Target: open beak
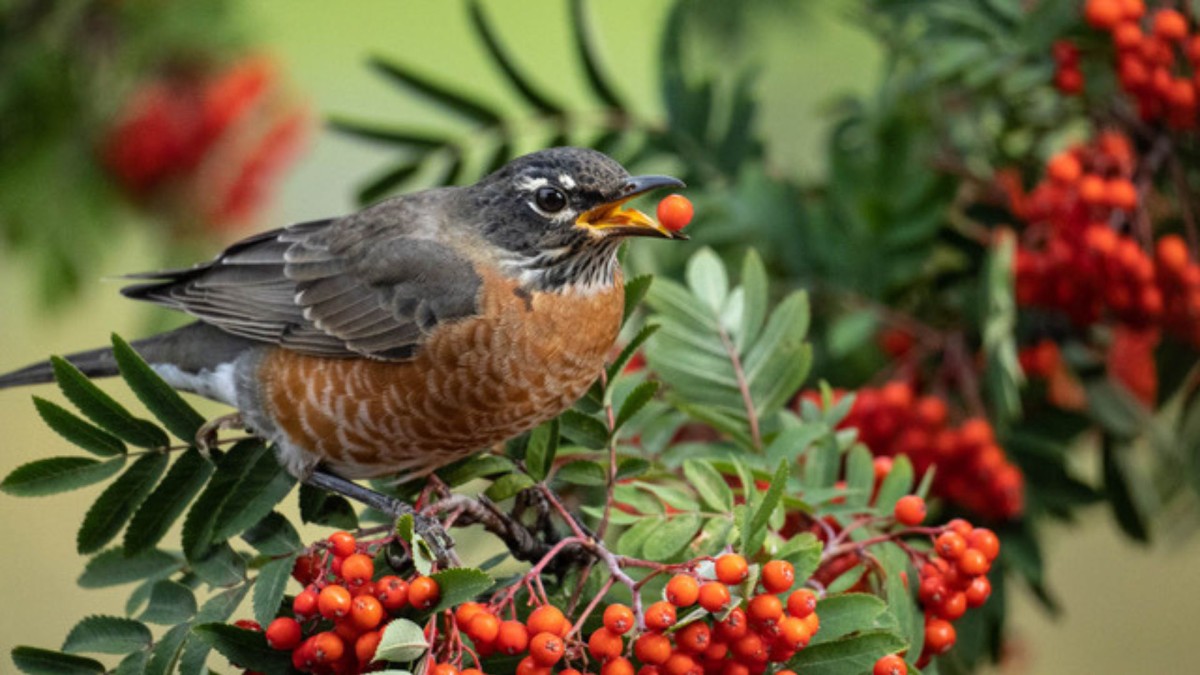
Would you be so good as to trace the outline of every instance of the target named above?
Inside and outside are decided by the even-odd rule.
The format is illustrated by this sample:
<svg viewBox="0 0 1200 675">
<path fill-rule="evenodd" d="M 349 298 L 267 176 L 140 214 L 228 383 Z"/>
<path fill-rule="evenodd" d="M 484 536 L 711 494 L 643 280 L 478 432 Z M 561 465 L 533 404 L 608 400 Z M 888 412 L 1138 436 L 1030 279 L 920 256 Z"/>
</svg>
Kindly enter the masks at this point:
<svg viewBox="0 0 1200 675">
<path fill-rule="evenodd" d="M 576 221 L 577 226 L 587 228 L 605 236 L 644 236 L 680 240 L 689 239 L 685 234 L 668 230 L 647 215 L 635 209 L 623 208 L 624 204 L 638 196 L 659 188 L 682 188 L 686 185 L 678 179 L 668 176 L 658 175 L 632 176 L 613 200 L 590 209 L 579 216 Z"/>
</svg>

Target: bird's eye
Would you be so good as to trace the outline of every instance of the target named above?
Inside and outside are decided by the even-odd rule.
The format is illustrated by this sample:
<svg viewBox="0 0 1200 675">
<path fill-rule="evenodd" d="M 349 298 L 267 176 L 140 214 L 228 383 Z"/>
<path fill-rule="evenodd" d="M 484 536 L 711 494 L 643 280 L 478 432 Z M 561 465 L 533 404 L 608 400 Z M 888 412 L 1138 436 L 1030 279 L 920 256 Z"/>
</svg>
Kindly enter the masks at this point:
<svg viewBox="0 0 1200 675">
<path fill-rule="evenodd" d="M 552 187 L 540 187 L 535 194 L 535 201 L 538 208 L 547 213 L 553 213 L 563 210 L 567 205 L 567 199 L 564 193 L 559 189 Z"/>
</svg>

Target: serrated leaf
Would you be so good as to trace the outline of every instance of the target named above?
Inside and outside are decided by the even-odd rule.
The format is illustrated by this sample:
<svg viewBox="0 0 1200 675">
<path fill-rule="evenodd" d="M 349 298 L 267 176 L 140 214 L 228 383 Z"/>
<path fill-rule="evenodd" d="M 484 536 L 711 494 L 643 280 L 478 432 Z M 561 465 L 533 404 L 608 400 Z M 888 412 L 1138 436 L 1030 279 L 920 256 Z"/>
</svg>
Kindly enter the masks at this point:
<svg viewBox="0 0 1200 675">
<path fill-rule="evenodd" d="M 709 248 L 705 247 L 696 252 L 689 260 L 685 270 L 685 277 L 688 286 L 694 295 L 706 309 L 716 315 L 721 313 L 729 294 L 728 278 L 723 264 L 717 255 Z"/>
<path fill-rule="evenodd" d="M 891 469 L 881 482 L 875 501 L 875 508 L 879 514 L 891 514 L 899 498 L 909 493 L 913 483 L 913 470 L 911 462 L 906 455 L 897 455 L 893 460 Z"/>
<path fill-rule="evenodd" d="M 254 526 L 241 534 L 242 539 L 252 546 L 261 554 L 271 556 L 285 555 L 298 551 L 304 546 L 296 530 L 287 518 L 277 512 L 271 512 Z"/>
<path fill-rule="evenodd" d="M 616 543 L 616 552 L 621 555 L 625 555 L 639 558 L 642 554 L 642 548 L 651 535 L 665 520 L 661 515 L 653 517 L 645 517 L 621 534 Z"/>
<path fill-rule="evenodd" d="M 111 671 L 111 675 L 145 675 L 146 668 L 150 655 L 148 651 L 139 651 L 128 654 L 118 665 L 115 669 Z"/>
<path fill-rule="evenodd" d="M 641 328 L 637 334 L 624 346 L 619 354 L 607 367 L 607 378 L 610 383 L 622 372 L 626 365 L 643 343 L 658 330 L 659 326 L 656 324 L 647 324 Z"/>
<path fill-rule="evenodd" d="M 493 454 L 483 454 L 470 457 L 438 471 L 437 475 L 451 487 L 456 487 L 478 478 L 508 473 L 517 469 L 512 461 L 506 457 Z"/>
<path fill-rule="evenodd" d="M 209 646 L 215 649 L 232 663 L 236 663 L 238 667 L 271 675 L 285 675 L 292 672 L 289 653 L 273 649 L 268 645 L 264 632 L 253 631 L 222 623 L 206 623 L 192 627 L 192 634 Z"/>
<path fill-rule="evenodd" d="M 166 470 L 169 460 L 165 453 L 151 452 L 138 459 L 104 491 L 88 511 L 77 534 L 76 541 L 77 551 L 82 554 L 89 554 L 99 550 L 115 538 L 132 516 L 136 509 L 153 489 Z"/>
<path fill-rule="evenodd" d="M 342 529 L 347 531 L 357 529 L 358 525 L 358 519 L 354 508 L 346 498 L 306 484 L 301 484 L 299 491 L 299 507 L 302 523 L 313 523 Z"/>
<path fill-rule="evenodd" d="M 638 384 L 628 395 L 622 403 L 616 417 L 614 432 L 618 430 L 651 401 L 659 388 L 659 382 L 651 380 Z"/>
<path fill-rule="evenodd" d="M 223 623 L 229 619 L 245 597 L 249 586 L 241 584 L 215 595 L 203 604 L 194 621 L 197 625 Z M 196 635 L 197 639 L 186 640 L 182 652 L 178 657 L 178 671 L 180 675 L 201 675 L 205 672 L 207 658 L 212 649 L 212 644 Z M 265 640 L 265 635 L 258 633 L 256 634 Z M 189 631 L 186 635 L 195 635 Z M 235 626 L 228 626 L 237 630 Z"/>
<path fill-rule="evenodd" d="M 385 628 L 375 654 L 376 661 L 410 662 L 424 654 L 428 647 L 428 642 L 421 627 L 408 619 L 398 618 L 390 622 Z"/>
<path fill-rule="evenodd" d="M 190 568 L 199 578 L 214 587 L 226 587 L 241 583 L 245 578 L 246 562 L 226 541 L 211 545 L 203 554 L 189 558 Z"/>
<path fill-rule="evenodd" d="M 175 625 L 185 622 L 195 615 L 198 607 L 194 594 L 190 589 L 179 583 L 164 579 L 154 583 L 151 587 L 146 608 L 138 617 L 140 621 L 162 625 Z"/>
<path fill-rule="evenodd" d="M 515 473 L 503 476 L 488 487 L 485 493 L 487 497 L 493 501 L 499 502 L 510 498 L 514 496 L 519 492 L 536 484 L 528 475 L 521 473 Z"/>
<path fill-rule="evenodd" d="M 453 607 L 467 601 L 472 600 L 491 589 L 495 582 L 488 574 L 479 569 L 461 567 L 447 569 L 433 574 L 432 578 L 438 582 L 439 594 L 439 601 L 433 612 Z"/>
<path fill-rule="evenodd" d="M 531 432 L 524 461 L 526 470 L 533 479 L 538 482 L 544 480 L 552 465 L 557 452 L 559 437 L 559 425 L 558 420 L 554 419 L 537 427 Z"/>
<path fill-rule="evenodd" d="M 31 675 L 101 675 L 106 672 L 105 666 L 96 660 L 60 652 L 22 645 L 14 648 L 11 653 L 15 667 L 22 672 Z"/>
<path fill-rule="evenodd" d="M 847 593 L 839 595 L 827 595 L 818 602 L 817 612 L 820 617 L 820 628 L 810 644 L 816 644 L 833 641 L 850 633 L 880 627 L 875 624 L 877 619 L 886 612 L 887 607 L 884 601 L 875 595 L 864 593 Z"/>
<path fill-rule="evenodd" d="M 125 444 L 118 438 L 84 420 L 62 407 L 45 399 L 33 396 L 34 404 L 41 419 L 54 431 L 71 443 L 98 456 L 107 457 L 122 455 L 128 452 Z"/>
<path fill-rule="evenodd" d="M 149 629 L 141 622 L 121 617 L 94 615 L 86 617 L 76 624 L 67 635 L 62 648 L 66 653 L 79 653 L 83 652 L 113 654 L 124 654 L 148 647 L 152 642 L 152 636 Z"/>
<path fill-rule="evenodd" d="M 258 455 L 254 463 L 240 478 L 225 499 L 213 526 L 213 539 L 224 539 L 237 535 L 255 524 L 273 510 L 276 505 L 288 495 L 296 483 L 296 479 L 279 463 L 273 452 L 268 451 Z"/>
<path fill-rule="evenodd" d="M 13 470 L 0 484 L 0 490 L 15 496 L 44 496 L 77 489 L 105 480 L 120 471 L 124 464 L 124 456 L 119 456 L 108 460 L 102 461 L 87 457 L 57 457 L 38 460 L 23 465 Z"/>
<path fill-rule="evenodd" d="M 698 505 L 694 496 L 685 490 L 671 486 L 645 481 L 636 481 L 635 486 L 652 494 L 665 504 L 680 511 L 695 511 Z"/>
<path fill-rule="evenodd" d="M 163 425 L 180 439 L 189 444 L 194 443 L 196 435 L 205 422 L 204 418 L 181 397 L 178 392 L 164 381 L 129 344 L 117 335 L 112 334 L 113 353 L 122 377 L 141 402 Z"/>
<path fill-rule="evenodd" d="M 175 672 L 175 667 L 185 642 L 190 634 L 191 624 L 180 624 L 170 629 L 159 638 L 150 653 L 150 657 L 145 669 L 144 675 L 168 675 Z"/>
<path fill-rule="evenodd" d="M 755 249 L 749 249 L 744 258 L 741 275 L 741 286 L 743 293 L 743 305 L 740 324 L 736 334 L 738 350 L 743 352 L 756 341 L 766 317 L 769 300 L 768 292 L 769 288 L 767 274 L 761 258 Z"/>
<path fill-rule="evenodd" d="M 840 461 L 840 457 L 836 440 L 827 434 L 817 442 L 806 455 L 803 470 L 804 484 L 809 492 L 832 487 L 837 481 Z"/>
<path fill-rule="evenodd" d="M 204 554 L 213 542 L 216 522 L 223 506 L 246 474 L 250 472 L 265 455 L 272 459 L 266 445 L 256 440 L 237 442 L 218 462 L 214 475 L 198 498 L 193 502 L 184 520 L 182 540 L 184 552 L 190 559 Z"/>
<path fill-rule="evenodd" d="M 567 483 L 586 486 L 603 486 L 607 484 L 607 474 L 603 466 L 593 461 L 577 460 L 568 463 L 559 468 L 554 475 L 556 480 Z"/>
<path fill-rule="evenodd" d="M 722 474 L 718 471 L 708 462 L 702 460 L 688 459 L 684 463 L 682 468 L 686 479 L 697 492 L 705 504 L 718 513 L 728 513 L 732 511 L 734 499 L 732 491 Z"/>
<path fill-rule="evenodd" d="M 640 457 L 626 457 L 619 460 L 615 479 L 620 480 L 637 477 L 647 472 L 652 466 L 650 462 Z"/>
<path fill-rule="evenodd" d="M 261 626 L 266 626 L 275 618 L 283 599 L 287 584 L 291 574 L 295 560 L 295 555 L 291 555 L 272 560 L 261 567 L 254 583 L 252 598 L 255 619 Z"/>
<path fill-rule="evenodd" d="M 608 430 L 604 424 L 595 418 L 577 411 L 568 409 L 559 417 L 562 435 L 585 447 L 592 449 L 602 449 L 606 447 L 608 440 Z"/>
<path fill-rule="evenodd" d="M 151 422 L 136 418 L 123 407 L 93 383 L 76 367 L 60 357 L 52 357 L 51 362 L 58 385 L 65 396 L 89 419 L 103 429 L 129 443 L 140 447 L 153 448 L 166 447 L 170 442 L 165 433 Z"/>
<path fill-rule="evenodd" d="M 654 280 L 653 275 L 639 275 L 625 281 L 624 289 L 624 312 L 622 324 L 624 324 L 646 296 Z"/>
<path fill-rule="evenodd" d="M 195 448 L 189 448 L 176 460 L 160 483 L 135 512 L 125 533 L 124 546 L 127 552 L 133 553 L 158 545 L 166 533 L 204 486 L 215 470 L 215 466 Z"/>
<path fill-rule="evenodd" d="M 846 505 L 858 508 L 866 506 L 872 494 L 874 486 L 874 463 L 873 456 L 867 448 L 861 444 L 857 444 L 847 453 L 846 462 Z"/>
<path fill-rule="evenodd" d="M 876 549 L 876 555 L 883 568 L 884 580 L 884 595 L 888 604 L 888 612 L 895 618 L 898 634 L 909 643 L 909 654 L 919 654 L 923 645 L 924 633 L 924 623 L 921 611 L 916 605 L 912 592 L 906 580 L 908 573 L 909 559 L 906 553 L 894 543 L 888 542 Z"/>
<path fill-rule="evenodd" d="M 166 578 L 183 567 L 183 561 L 168 553 L 155 549 L 146 550 L 127 556 L 121 548 L 114 548 L 103 552 L 90 559 L 77 582 L 82 588 L 101 588 L 150 579 Z"/>
<path fill-rule="evenodd" d="M 672 559 L 687 547 L 695 538 L 703 524 L 703 519 L 699 514 L 693 513 L 675 514 L 659 526 L 655 528 L 643 545 L 641 554 L 649 561 L 662 562 Z"/>
<path fill-rule="evenodd" d="M 769 518 L 774 510 L 779 504 L 786 486 L 789 473 L 787 462 L 781 461 L 778 466 L 772 478 L 770 485 L 752 512 L 748 511 L 747 521 L 741 524 L 743 551 L 756 551 L 761 544 Z M 758 542 L 758 546 L 753 546 L 754 542 Z"/>
<path fill-rule="evenodd" d="M 870 671 L 874 663 L 882 656 L 904 650 L 907 646 L 904 640 L 891 631 L 883 630 L 861 632 L 862 633 L 830 642 L 810 646 L 797 653 L 787 664 L 787 668 L 810 675 L 840 675 Z M 822 628 L 817 632 L 819 636 L 824 629 L 824 621 L 822 617 Z"/>
</svg>

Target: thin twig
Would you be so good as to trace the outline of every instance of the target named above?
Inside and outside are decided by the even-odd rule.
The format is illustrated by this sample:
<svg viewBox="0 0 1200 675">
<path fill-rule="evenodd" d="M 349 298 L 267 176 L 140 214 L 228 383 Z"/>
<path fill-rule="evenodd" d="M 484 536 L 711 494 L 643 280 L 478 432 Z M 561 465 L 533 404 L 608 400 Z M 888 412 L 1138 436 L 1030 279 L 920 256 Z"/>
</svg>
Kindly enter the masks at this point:
<svg viewBox="0 0 1200 675">
<path fill-rule="evenodd" d="M 747 415 L 752 442 L 756 450 L 762 450 L 762 441 L 758 417 L 743 366 L 736 347 L 725 330 L 718 321 L 718 334 L 731 362 L 737 383 Z"/>
</svg>

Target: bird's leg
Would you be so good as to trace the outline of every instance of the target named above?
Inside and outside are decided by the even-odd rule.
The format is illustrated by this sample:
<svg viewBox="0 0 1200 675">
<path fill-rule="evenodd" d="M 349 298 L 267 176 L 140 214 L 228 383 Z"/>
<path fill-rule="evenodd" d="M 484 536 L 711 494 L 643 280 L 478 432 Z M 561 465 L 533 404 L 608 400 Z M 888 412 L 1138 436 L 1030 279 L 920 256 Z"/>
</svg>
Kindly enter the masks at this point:
<svg viewBox="0 0 1200 675">
<path fill-rule="evenodd" d="M 414 520 L 414 529 L 429 545 L 432 552 L 440 567 L 450 566 L 455 560 L 453 549 L 454 543 L 439 521 L 417 511 L 410 505 L 398 499 L 364 487 L 321 468 L 317 468 L 303 481 L 314 487 L 340 494 L 396 518 L 410 514 Z"/>
<path fill-rule="evenodd" d="M 244 429 L 245 425 L 241 414 L 236 412 L 209 420 L 198 429 L 195 435 L 195 444 L 200 453 L 207 458 L 211 456 L 211 451 L 218 446 L 218 438 L 220 431 L 232 429 Z"/>
</svg>

